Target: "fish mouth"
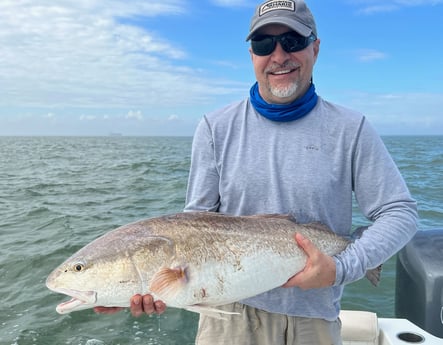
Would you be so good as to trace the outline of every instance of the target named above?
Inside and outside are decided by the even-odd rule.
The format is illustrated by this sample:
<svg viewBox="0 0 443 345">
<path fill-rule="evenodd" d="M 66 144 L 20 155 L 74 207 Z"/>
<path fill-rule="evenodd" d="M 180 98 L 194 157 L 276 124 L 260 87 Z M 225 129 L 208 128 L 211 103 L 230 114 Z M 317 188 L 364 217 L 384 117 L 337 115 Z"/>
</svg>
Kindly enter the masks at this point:
<svg viewBox="0 0 443 345">
<path fill-rule="evenodd" d="M 81 291 L 77 290 L 67 289 L 59 288 L 61 289 L 51 289 L 55 292 L 64 294 L 72 298 L 68 301 L 64 302 L 60 304 L 56 307 L 56 311 L 60 314 L 65 314 L 69 313 L 73 311 L 81 310 L 90 308 L 90 307 L 94 306 L 97 300 L 97 293 L 94 291 Z"/>
</svg>

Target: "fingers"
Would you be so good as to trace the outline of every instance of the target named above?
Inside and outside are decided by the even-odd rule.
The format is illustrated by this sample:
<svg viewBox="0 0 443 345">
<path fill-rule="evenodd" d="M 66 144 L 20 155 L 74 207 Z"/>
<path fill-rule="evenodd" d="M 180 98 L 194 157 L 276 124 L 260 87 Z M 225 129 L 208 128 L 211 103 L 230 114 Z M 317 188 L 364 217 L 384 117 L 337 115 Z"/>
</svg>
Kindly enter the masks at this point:
<svg viewBox="0 0 443 345">
<path fill-rule="evenodd" d="M 160 301 L 154 301 L 153 297 L 150 294 L 144 295 L 137 294 L 132 297 L 130 301 L 130 309 L 131 313 L 134 317 L 138 317 L 144 314 L 150 315 L 154 313 L 161 315 L 166 309 L 166 306 L 164 302 Z M 99 314 L 114 314 L 124 309 L 125 308 L 119 307 L 94 307 L 94 311 Z"/>
<path fill-rule="evenodd" d="M 307 255 L 309 257 L 317 252 L 318 250 L 309 239 L 305 237 L 301 234 L 300 233 L 296 233 L 295 235 L 295 239 L 299 247 L 304 250 L 304 251 Z"/>
<path fill-rule="evenodd" d="M 159 315 L 163 313 L 164 311 L 165 313 L 166 308 L 166 304 L 162 301 L 157 301 L 154 303 L 157 314 L 159 314 Z"/>
<path fill-rule="evenodd" d="M 136 295 L 132 297 L 130 301 L 130 309 L 131 313 L 134 317 L 138 317 L 142 315 L 144 311 L 142 302 L 143 304 L 142 296 L 140 295 Z"/>
<path fill-rule="evenodd" d="M 305 253 L 307 257 L 305 267 L 299 272 L 289 279 L 283 286 L 284 288 L 294 287 L 298 287 L 305 290 L 307 289 L 328 287 L 334 284 L 336 272 L 335 262 L 333 258 L 321 252 L 309 239 L 298 233 L 295 236 L 295 240 L 298 245 Z"/>
<path fill-rule="evenodd" d="M 158 314 L 162 314 L 166 309 L 166 305 L 161 301 L 155 301 L 151 295 L 143 295 L 137 294 L 131 298 L 130 303 L 130 307 L 131 313 L 134 317 L 138 317 L 143 314 L 147 314 L 149 315 L 154 313 Z"/>
<path fill-rule="evenodd" d="M 294 287 L 298 287 L 302 288 L 306 280 L 306 274 L 305 270 L 311 265 L 310 258 L 312 252 L 315 248 L 310 240 L 306 238 L 300 233 L 296 233 L 294 236 L 294 239 L 299 247 L 304 251 L 307 256 L 307 260 L 304 269 L 290 278 L 282 287 L 287 288 Z"/>
</svg>

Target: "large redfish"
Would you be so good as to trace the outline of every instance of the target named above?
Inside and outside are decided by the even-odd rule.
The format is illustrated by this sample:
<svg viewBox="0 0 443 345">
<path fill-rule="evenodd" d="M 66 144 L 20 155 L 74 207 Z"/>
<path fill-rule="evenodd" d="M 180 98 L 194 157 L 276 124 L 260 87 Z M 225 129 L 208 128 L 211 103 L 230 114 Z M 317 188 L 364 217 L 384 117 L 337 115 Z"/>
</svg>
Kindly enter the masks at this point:
<svg viewBox="0 0 443 345">
<path fill-rule="evenodd" d="M 153 218 L 132 223 L 118 228 L 91 242 L 68 259 L 50 274 L 45 283 L 49 289 L 73 297 L 70 301 L 60 304 L 56 311 L 63 313 L 100 306 L 115 306 L 128 307 L 132 295 L 150 293 L 157 299 L 163 300 L 168 306 L 206 313 L 216 313 L 215 307 L 250 297 L 280 286 L 305 267 L 306 255 L 294 241 L 294 234 L 299 233 L 308 238 L 325 254 L 332 256 L 344 250 L 349 242 L 319 223 L 298 224 L 292 217 L 279 215 L 241 216 L 230 216 L 208 212 L 189 212 Z M 374 284 L 380 278 L 376 273 Z"/>
</svg>

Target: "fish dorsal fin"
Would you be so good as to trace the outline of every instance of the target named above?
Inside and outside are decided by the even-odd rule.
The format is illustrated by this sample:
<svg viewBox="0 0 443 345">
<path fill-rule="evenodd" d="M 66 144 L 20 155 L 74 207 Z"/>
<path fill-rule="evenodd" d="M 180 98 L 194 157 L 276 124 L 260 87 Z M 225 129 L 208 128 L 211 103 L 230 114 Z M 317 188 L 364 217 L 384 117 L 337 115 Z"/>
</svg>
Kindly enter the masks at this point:
<svg viewBox="0 0 443 345">
<path fill-rule="evenodd" d="M 170 267 L 165 267 L 157 271 L 152 278 L 150 283 L 149 290 L 164 300 L 168 300 L 174 297 L 188 280 L 186 272 L 186 268 L 182 267 L 168 268 Z"/>
<path fill-rule="evenodd" d="M 296 217 L 291 214 L 279 214 L 275 213 L 277 214 L 259 214 L 248 216 L 246 217 L 255 218 L 264 218 L 281 219 L 288 220 L 294 222 L 296 222 Z"/>
<path fill-rule="evenodd" d="M 333 230 L 332 230 L 326 225 L 320 222 L 316 221 L 314 222 L 309 223 L 305 224 L 302 224 L 308 226 L 315 229 L 319 231 L 323 231 L 329 233 L 331 233 L 335 234 Z"/>
</svg>

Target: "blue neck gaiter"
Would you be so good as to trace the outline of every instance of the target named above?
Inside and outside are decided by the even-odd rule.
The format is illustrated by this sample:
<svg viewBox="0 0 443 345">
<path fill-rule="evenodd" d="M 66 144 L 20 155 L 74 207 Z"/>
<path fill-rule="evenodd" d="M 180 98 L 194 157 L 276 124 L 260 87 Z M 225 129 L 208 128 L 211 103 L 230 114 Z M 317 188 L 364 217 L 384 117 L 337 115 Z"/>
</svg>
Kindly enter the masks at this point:
<svg viewBox="0 0 443 345">
<path fill-rule="evenodd" d="M 314 108 L 317 103 L 318 97 L 315 91 L 315 86 L 311 83 L 310 87 L 306 93 L 300 98 L 289 104 L 269 104 L 260 96 L 257 82 L 250 88 L 250 101 L 259 114 L 270 120 L 280 122 L 287 122 L 299 119 L 306 115 Z"/>
</svg>

